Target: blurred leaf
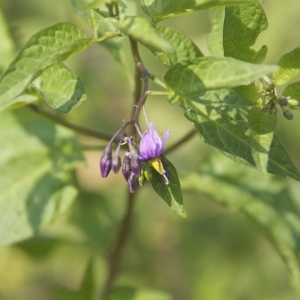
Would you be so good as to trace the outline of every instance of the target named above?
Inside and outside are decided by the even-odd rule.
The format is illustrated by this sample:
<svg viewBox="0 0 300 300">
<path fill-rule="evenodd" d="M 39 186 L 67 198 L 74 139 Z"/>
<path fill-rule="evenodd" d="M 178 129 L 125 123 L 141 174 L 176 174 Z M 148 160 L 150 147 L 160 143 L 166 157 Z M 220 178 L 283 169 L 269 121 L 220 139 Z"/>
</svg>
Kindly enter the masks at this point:
<svg viewBox="0 0 300 300">
<path fill-rule="evenodd" d="M 133 287 L 125 286 L 121 286 L 113 289 L 105 299 L 106 300 L 172 300 L 171 296 L 165 293 L 157 291 L 152 290 L 140 289 Z"/>
<path fill-rule="evenodd" d="M 208 90 L 245 85 L 249 84 L 253 81 L 277 69 L 277 66 L 273 65 L 259 65 L 241 61 L 233 58 L 205 57 L 206 58 L 201 57 L 188 61 L 183 61 L 171 67 L 167 72 L 165 76 L 165 82 L 170 89 L 174 91 L 174 95 L 169 96 L 171 103 L 173 103 L 184 98 L 198 95 Z"/>
<path fill-rule="evenodd" d="M 267 171 L 269 157 L 269 153 L 273 138 L 277 122 L 277 119 L 275 115 L 271 115 L 267 113 L 263 112 L 261 107 L 255 104 L 251 109 L 249 113 L 248 122 L 249 122 L 251 145 L 252 155 L 254 159 L 256 167 L 261 171 L 266 173 Z"/>
<path fill-rule="evenodd" d="M 176 169 L 170 161 L 164 158 L 169 168 L 170 173 L 169 184 L 167 185 L 165 184 L 161 175 L 153 169 L 152 175 L 150 179 L 152 186 L 155 191 L 170 207 L 173 210 L 182 217 L 186 217 L 186 213 L 183 208 L 183 199 L 181 191 L 180 183 L 178 177 Z"/>
<path fill-rule="evenodd" d="M 267 176 L 252 169 L 248 169 L 229 160 L 224 160 L 220 155 L 216 155 L 206 162 L 203 162 L 197 172 L 186 175 L 181 181 L 184 189 L 194 190 L 208 197 L 215 202 L 224 206 L 236 212 L 244 214 L 250 221 L 255 223 L 262 234 L 264 234 L 271 242 L 285 263 L 290 272 L 294 282 L 299 288 L 300 284 L 300 266 L 299 253 L 300 223 L 299 212 L 289 192 L 285 181 L 278 177 L 272 176 Z"/>
<path fill-rule="evenodd" d="M 291 106 L 291 108 L 297 108 L 298 110 L 300 103 L 300 82 L 298 81 L 299 82 L 294 82 L 288 85 L 284 90 L 282 94 L 282 96 L 287 97 L 291 97 L 293 99 L 297 100 L 299 102 L 298 105 L 294 106 Z"/>
<path fill-rule="evenodd" d="M 197 0 L 184 0 L 186 1 L 178 0 L 161 0 L 161 12 L 158 14 L 153 14 L 152 16 L 158 19 L 164 19 L 178 15 L 189 13 L 200 10 L 221 6 L 231 5 L 235 5 L 251 1 L 253 2 L 253 0 L 246 0 L 242 1 L 234 0 Z"/>
<path fill-rule="evenodd" d="M 106 0 L 70 0 L 72 6 L 75 10 L 82 11 L 86 11 L 95 7 L 99 6 L 99 5 L 104 3 L 108 1 Z"/>
<path fill-rule="evenodd" d="M 223 39 L 224 51 L 224 55 L 236 58 L 245 61 L 256 63 L 260 63 L 265 59 L 267 52 L 267 46 L 262 46 L 260 50 L 256 51 L 250 48 L 250 47 L 254 45 L 257 38 L 261 32 L 267 29 L 268 23 L 263 8 L 259 2 L 251 2 L 233 6 L 229 6 L 225 8 L 224 33 Z"/>
<path fill-rule="evenodd" d="M 76 226 L 84 233 L 86 237 L 88 242 L 92 244 L 97 250 L 103 253 L 106 253 L 110 245 L 110 238 L 115 225 L 117 221 L 111 211 L 106 202 L 104 198 L 97 194 L 85 192 L 81 191 L 76 202 L 74 206 L 73 213 L 71 218 L 71 222 Z"/>
<path fill-rule="evenodd" d="M 72 24 L 66 23 L 59 23 L 43 30 L 32 36 L 1 76 L 0 81 L 0 111 L 15 103 L 16 98 L 26 87 L 34 79 L 45 69 L 51 65 L 64 60 L 73 54 L 86 48 L 91 42 L 81 30 Z"/>
<path fill-rule="evenodd" d="M 4 69 L 13 58 L 14 54 L 15 51 L 13 42 L 9 34 L 4 17 L 1 10 L 0 8 L 0 38 L 1 42 L 0 53 L 0 75 Z"/>
<path fill-rule="evenodd" d="M 209 50 L 212 55 L 222 57 L 224 56 L 223 41 L 223 27 L 225 16 L 225 11 L 224 7 L 218 7 L 220 8 L 215 8 L 211 9 L 210 14 L 211 21 L 212 25 L 212 29 L 211 33 L 207 36 L 206 40 L 207 42 L 207 46 Z"/>
<path fill-rule="evenodd" d="M 300 73 L 300 47 L 298 47 L 291 51 L 291 52 L 287 53 L 281 57 L 278 63 L 278 64 L 281 68 L 276 71 L 275 71 L 273 75 L 275 83 L 279 85 L 280 85 L 284 84 L 296 76 Z"/>
<path fill-rule="evenodd" d="M 253 149 L 254 139 L 250 137 L 248 118 L 252 103 L 239 95 L 236 91 L 229 89 L 221 89 L 223 90 L 210 91 L 198 96 L 191 97 L 181 102 L 182 107 L 185 115 L 195 126 L 201 138 L 207 143 L 235 161 L 240 162 L 248 166 L 257 167 L 252 154 L 258 155 L 257 151 L 258 147 Z M 275 133 L 269 150 L 267 171 L 281 176 L 289 177 L 296 180 L 300 180 L 300 174 L 289 157 L 277 135 Z M 251 121 L 253 122 L 253 116 Z"/>
<path fill-rule="evenodd" d="M 1 170 L 0 177 L 0 244 L 5 246 L 32 236 L 58 218 L 67 211 L 77 195 L 77 190 L 74 184 L 72 170 L 84 162 L 83 156 L 77 147 L 75 136 L 70 130 L 60 126 L 56 126 L 27 109 L 28 110 L 16 110 L 14 114 L 7 112 L 2 114 L 0 120 L 0 138 L 1 142 L 0 155 L 0 166 Z"/>
<path fill-rule="evenodd" d="M 145 13 L 146 14 L 150 16 L 155 10 L 156 8 L 157 0 L 141 0 L 141 4 L 142 8 Z"/>
<path fill-rule="evenodd" d="M 110 19 L 111 23 L 115 25 L 120 31 L 139 42 L 148 48 L 153 51 L 160 51 L 165 52 L 172 51 L 172 46 L 167 40 L 163 38 L 151 24 L 148 20 L 144 18 L 134 17 L 124 17 L 120 20 L 114 19 Z"/>
<path fill-rule="evenodd" d="M 192 59 L 203 56 L 202 52 L 199 49 L 194 43 L 193 41 L 183 34 L 171 28 L 157 25 L 154 27 L 163 39 L 168 40 L 173 47 L 173 51 L 164 52 L 160 51 L 153 51 L 163 64 L 170 66 L 179 62 L 183 60 Z"/>
<path fill-rule="evenodd" d="M 48 103 L 50 107 L 64 113 L 68 112 L 75 106 L 82 103 L 86 98 L 83 85 L 81 81 L 78 76 L 66 66 L 62 63 L 58 63 L 60 64 L 55 64 L 45 70 L 40 77 L 41 83 L 41 87 L 36 89 L 42 98 Z"/>
</svg>

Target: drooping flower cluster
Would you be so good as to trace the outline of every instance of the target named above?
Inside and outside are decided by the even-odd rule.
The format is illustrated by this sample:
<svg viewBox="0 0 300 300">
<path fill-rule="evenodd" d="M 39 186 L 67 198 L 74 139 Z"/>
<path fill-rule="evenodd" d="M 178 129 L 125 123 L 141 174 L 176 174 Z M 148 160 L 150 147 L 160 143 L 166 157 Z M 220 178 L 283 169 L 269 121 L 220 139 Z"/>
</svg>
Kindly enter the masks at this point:
<svg viewBox="0 0 300 300">
<path fill-rule="evenodd" d="M 100 160 L 100 169 L 102 177 L 107 177 L 111 170 L 112 169 L 114 173 L 118 172 L 121 166 L 120 149 L 122 142 L 127 143 L 129 151 L 126 152 L 122 163 L 122 172 L 124 177 L 128 184 L 129 191 L 133 194 L 139 185 L 139 179 L 142 175 L 142 165 L 149 161 L 152 166 L 162 177 L 165 184 L 169 184 L 169 172 L 165 161 L 162 155 L 166 141 L 171 131 L 167 130 L 162 138 L 160 137 L 153 124 L 154 123 L 148 123 L 148 129 L 141 136 L 139 144 L 139 149 L 131 139 L 125 136 L 119 143 L 115 152 L 112 156 L 112 144 L 113 140 L 111 140 L 105 149 Z"/>
</svg>

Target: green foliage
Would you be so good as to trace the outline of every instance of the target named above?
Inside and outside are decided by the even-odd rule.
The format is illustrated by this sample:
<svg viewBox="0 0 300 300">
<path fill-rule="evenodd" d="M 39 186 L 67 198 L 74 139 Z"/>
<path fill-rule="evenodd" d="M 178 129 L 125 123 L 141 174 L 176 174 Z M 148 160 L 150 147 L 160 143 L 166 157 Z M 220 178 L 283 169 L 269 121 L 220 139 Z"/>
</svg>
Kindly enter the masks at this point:
<svg viewBox="0 0 300 300">
<path fill-rule="evenodd" d="M 83 250 L 88 262 L 74 290 L 66 284 L 76 272 L 69 272 L 62 282 L 46 284 L 55 299 L 94 299 L 102 286 L 107 300 L 160 300 L 197 298 L 210 299 L 224 299 L 225 293 L 211 295 L 215 290 L 208 269 L 198 265 L 192 254 L 192 265 L 201 280 L 200 288 L 210 292 L 190 291 L 190 281 L 185 288 L 181 280 L 176 279 L 170 284 L 157 284 L 158 288 L 169 285 L 176 291 L 172 294 L 156 291 L 155 281 L 171 273 L 172 277 L 184 272 L 185 267 L 176 264 L 178 254 L 173 254 L 173 249 L 181 241 L 173 234 L 179 227 L 179 218 L 174 218 L 178 224 L 167 225 L 160 215 L 166 216 L 156 199 L 149 200 L 147 187 L 138 187 L 139 172 L 143 170 L 153 189 L 173 211 L 183 218 L 187 215 L 183 207 L 182 185 L 184 189 L 185 207 L 190 218 L 196 211 L 188 211 L 191 192 L 204 196 L 219 205 L 245 216 L 272 244 L 289 270 L 295 286 L 300 289 L 300 260 L 299 255 L 300 219 L 299 208 L 284 177 L 295 180 L 294 185 L 297 192 L 300 175 L 289 153 L 284 147 L 276 130 L 280 126 L 280 137 L 286 124 L 277 118 L 277 111 L 281 110 L 287 119 L 293 119 L 289 109 L 300 108 L 300 81 L 290 83 L 300 72 L 299 47 L 280 57 L 278 64 L 261 64 L 267 54 L 267 37 L 259 50 L 254 46 L 260 34 L 268 28 L 268 22 L 262 1 L 216 0 L 139 0 L 70 0 L 75 12 L 84 19 L 85 25 L 72 17 L 87 33 L 72 23 L 57 23 L 34 34 L 13 58 L 14 46 L 4 19 L 0 13 L 0 36 L 2 43 L 0 51 L 0 142 L 0 245 L 11 245 L 38 235 L 35 239 L 19 244 L 18 249 L 35 258 L 44 259 L 66 237 L 54 238 L 44 230 L 65 217 L 68 243 Z M 165 137 L 148 133 L 149 140 L 144 144 L 150 148 L 147 162 L 139 160 L 139 147 L 145 135 L 142 131 L 140 111 L 152 95 L 164 95 L 166 100 L 181 107 L 181 112 L 194 126 L 201 140 L 224 155 L 209 155 L 194 146 L 176 155 L 176 167 L 185 168 L 183 177 L 168 159 L 161 165 L 168 166 L 164 177 L 150 166 L 153 156 L 164 158 Z M 76 132 L 104 140 L 108 145 L 91 145 L 93 149 L 105 149 L 104 154 L 97 153 L 96 169 L 100 158 L 100 169 L 107 168 L 106 173 L 123 171 L 123 177 L 104 182 L 93 174 L 74 173 L 85 162 L 75 134 Z M 203 40 L 196 35 L 186 35 L 177 28 L 186 25 L 179 20 L 174 30 L 171 19 L 167 27 L 157 23 L 166 19 L 197 12 L 210 8 L 211 28 L 206 45 L 212 56 L 207 56 L 199 48 Z M 157 245 L 157 264 L 162 266 L 158 275 L 151 271 L 151 289 L 144 288 L 145 281 L 136 275 L 124 280 L 132 265 L 136 267 L 138 258 L 148 264 L 152 243 Z M 160 121 L 177 120 L 162 103 L 153 101 L 154 115 Z M 146 192 L 140 201 L 134 201 L 137 194 L 127 194 L 128 201 L 125 215 L 122 201 L 124 178 L 133 193 L 137 188 Z M 115 284 L 120 256 L 128 235 L 131 240 L 123 267 L 124 276 Z M 133 226 L 134 236 L 129 236 L 130 223 L 135 202 L 139 204 L 140 226 Z M 113 112 L 111 120 L 122 126 L 113 136 L 107 133 L 110 127 L 105 125 L 110 108 Z M 189 132 L 178 141 L 176 132 L 172 129 L 175 142 L 167 151 L 178 149 L 194 134 Z M 197 227 L 182 248 L 194 246 L 200 232 Z M 73 59 L 70 64 L 63 62 L 79 52 L 85 52 L 77 60 L 85 62 L 78 67 Z M 127 84 L 134 88 L 134 103 L 127 103 Z M 211 245 L 202 243 L 210 259 L 215 259 L 221 252 L 209 252 Z M 96 271 L 95 253 L 104 261 Z M 85 123 L 95 119 L 96 129 L 87 128 Z M 118 79 L 110 74 L 117 69 L 124 78 Z M 75 66 L 76 72 L 88 78 L 82 81 L 69 66 Z M 152 231 L 143 232 L 147 217 Z M 118 62 L 116 67 L 107 57 L 108 52 Z M 91 97 L 79 111 L 72 109 Z M 129 119 L 123 115 L 129 106 L 132 110 Z M 281 95 L 276 87 L 287 83 Z M 217 216 L 219 208 L 212 207 L 210 213 Z M 106 48 L 105 53 L 94 56 L 102 48 Z M 188 293 L 177 292 L 177 288 L 187 289 Z M 121 229 L 116 225 L 123 216 Z M 197 27 L 191 22 L 185 29 Z M 81 138 L 82 148 L 89 148 Z M 230 245 L 235 257 L 236 246 Z M 98 90 L 91 96 L 94 84 Z M 186 128 L 178 121 L 177 128 Z M 121 163 L 126 146 L 128 151 Z M 197 167 L 205 154 L 207 158 Z M 192 219 L 186 218 L 184 227 Z M 62 113 L 72 112 L 67 118 Z M 89 161 L 94 154 L 87 153 Z M 65 227 L 57 229 L 60 235 Z M 38 236 L 43 229 L 45 237 Z M 190 161 L 192 165 L 185 165 L 185 160 Z M 84 74 L 88 68 L 91 76 Z M 137 10 L 136 1 L 142 10 Z M 239 300 L 243 296 L 232 296 Z M 205 24 L 199 19 L 199 26 Z M 135 234 L 142 236 L 142 241 Z"/>
<path fill-rule="evenodd" d="M 81 81 L 68 67 L 61 63 L 59 64 L 55 64 L 45 70 L 40 77 L 41 83 L 40 88 L 35 88 L 43 99 L 47 102 L 50 107 L 64 113 L 68 112 L 75 106 L 82 103 L 86 98 L 83 85 Z"/>
<path fill-rule="evenodd" d="M 2 230 L 0 232 L 0 245 L 6 245 L 11 244 L 34 235 L 65 213 L 78 194 L 71 171 L 83 163 L 83 157 L 77 148 L 74 135 L 71 131 L 46 120 L 27 110 L 18 110 L 13 113 L 6 112 L 1 114 L 0 129 L 1 148 L 0 153 L 1 158 L 0 193 L 0 222 Z"/>
<path fill-rule="evenodd" d="M 166 185 L 163 181 L 161 175 L 152 168 L 152 173 L 150 179 L 152 186 L 155 191 L 170 207 L 173 210 L 182 217 L 186 218 L 186 213 L 183 208 L 183 199 L 179 181 L 176 169 L 172 163 L 165 158 L 164 158 L 169 169 L 170 175 L 169 184 Z"/>
<path fill-rule="evenodd" d="M 165 76 L 165 80 L 169 88 L 174 91 L 174 94 L 170 96 L 170 102 L 173 103 L 181 99 L 198 95 L 206 91 L 223 88 L 249 84 L 253 81 L 277 69 L 277 66 L 273 65 L 258 65 L 245 62 L 231 58 L 206 57 L 204 58 L 195 58 L 194 60 L 181 62 L 171 67 L 167 72 Z"/>
<path fill-rule="evenodd" d="M 220 156 L 216 156 L 200 166 L 196 172 L 187 175 L 183 178 L 182 183 L 184 189 L 192 189 L 233 211 L 241 213 L 250 221 L 257 225 L 259 229 L 272 243 L 285 262 L 295 283 L 299 288 L 300 272 L 299 244 L 300 226 L 299 208 L 295 205 L 295 201 L 288 191 L 288 187 L 284 181 L 278 177 L 266 176 L 252 169 L 247 169 L 228 160 L 224 161 Z"/>
</svg>

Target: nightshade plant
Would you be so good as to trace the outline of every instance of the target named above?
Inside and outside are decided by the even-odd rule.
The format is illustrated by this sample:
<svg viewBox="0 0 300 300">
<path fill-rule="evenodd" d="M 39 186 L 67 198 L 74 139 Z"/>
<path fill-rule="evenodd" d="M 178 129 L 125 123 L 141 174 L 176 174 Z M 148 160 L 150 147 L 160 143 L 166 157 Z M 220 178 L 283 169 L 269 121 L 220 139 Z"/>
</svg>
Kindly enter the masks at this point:
<svg viewBox="0 0 300 300">
<path fill-rule="evenodd" d="M 0 245 L 11 245 L 34 236 L 68 210 L 80 192 L 73 173 L 76 168 L 84 163 L 82 151 L 75 137 L 74 132 L 104 140 L 106 144 L 99 158 L 99 180 L 105 181 L 111 171 L 118 173 L 120 169 L 128 186 L 127 209 L 109 255 L 107 275 L 102 290 L 95 288 L 103 299 L 125 299 L 126 290 L 114 290 L 121 254 L 127 237 L 135 199 L 149 180 L 154 190 L 179 216 L 186 217 L 181 188 L 203 195 L 215 202 L 246 216 L 274 246 L 288 268 L 294 285 L 300 289 L 300 259 L 299 255 L 300 217 L 298 208 L 289 192 L 285 177 L 299 182 L 300 174 L 282 144 L 276 131 L 277 118 L 283 116 L 288 123 L 294 118 L 292 110 L 299 108 L 300 94 L 300 81 L 295 81 L 300 72 L 299 60 L 300 46 L 279 58 L 278 64 L 263 64 L 268 48 L 264 45 L 258 51 L 252 48 L 261 32 L 267 29 L 267 19 L 260 1 L 194 0 L 144 0 L 136 1 L 143 11 L 141 16 L 128 14 L 126 7 L 132 5 L 133 0 L 70 0 L 71 7 L 91 26 L 92 36 L 88 36 L 76 25 L 69 23 L 59 23 L 43 29 L 31 37 L 8 64 L 2 59 L 2 74 L 0 80 L 0 138 L 1 142 L 0 207 Z M 121 39 L 128 39 L 135 70 L 134 104 L 131 116 L 116 125 L 120 128 L 114 135 L 71 123 L 55 112 L 66 113 L 87 99 L 82 81 L 63 61 L 95 44 L 105 47 L 116 59 L 120 59 L 116 43 Z M 172 145 L 168 145 L 167 138 L 172 130 L 172 136 L 177 136 L 173 128 L 166 128 L 162 136 L 156 129 L 156 125 L 145 115 L 147 129 L 140 127 L 140 120 L 150 98 L 163 95 L 169 103 L 180 106 L 185 117 L 196 127 Z M 221 168 L 214 155 L 192 172 L 179 178 L 175 167 L 166 157 L 196 134 L 205 142 L 228 158 Z M 210 54 L 205 56 L 194 42 L 181 32 L 163 25 L 164 20 L 209 9 L 213 28 L 206 41 Z M 163 79 L 152 73 L 151 66 L 147 66 L 139 50 L 140 45 L 148 49 L 165 69 Z M 94 291 L 89 290 L 84 299 L 92 299 Z M 239 163 L 248 167 L 247 173 L 242 173 Z M 156 91 L 149 88 L 149 80 L 158 87 Z M 15 141 L 22 146 L 19 150 L 13 146 Z M 282 92 L 277 92 L 280 85 L 286 85 Z M 2 39 L 9 41 L 9 37 L 3 33 Z M 153 294 L 153 299 L 170 299 L 157 297 Z M 86 276 L 92 276 L 89 268 Z"/>
</svg>

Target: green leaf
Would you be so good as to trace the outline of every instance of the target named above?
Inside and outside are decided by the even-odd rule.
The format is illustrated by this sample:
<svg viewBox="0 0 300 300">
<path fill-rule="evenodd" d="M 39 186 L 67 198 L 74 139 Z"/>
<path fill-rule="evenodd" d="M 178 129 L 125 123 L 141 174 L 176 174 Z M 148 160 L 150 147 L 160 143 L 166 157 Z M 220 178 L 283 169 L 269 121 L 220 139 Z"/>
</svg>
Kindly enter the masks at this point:
<svg viewBox="0 0 300 300">
<path fill-rule="evenodd" d="M 229 89 L 221 89 L 223 90 L 210 91 L 198 96 L 191 97 L 181 102 L 182 107 L 185 115 L 190 121 L 194 123 L 197 131 L 203 141 L 224 154 L 233 160 L 244 164 L 248 166 L 257 167 L 256 162 L 253 157 L 253 153 L 257 152 L 258 147 L 253 148 L 254 139 L 250 137 L 250 127 L 248 122 L 249 116 L 249 112 L 252 106 L 252 103 L 239 95 L 236 91 Z M 276 134 L 275 133 L 269 150 L 267 171 L 281 176 L 285 176 L 300 181 L 300 174 L 294 165 Z M 253 123 L 253 116 L 251 121 Z"/>
<path fill-rule="evenodd" d="M 64 113 L 68 112 L 75 106 L 82 103 L 86 98 L 83 85 L 81 81 L 68 67 L 61 63 L 52 66 L 46 69 L 42 74 L 40 78 L 41 82 L 41 87 L 36 89 L 42 98 L 48 103 L 50 107 Z"/>
<path fill-rule="evenodd" d="M 13 42 L 9 34 L 4 17 L 1 10 L 0 8 L 0 38 L 1 42 L 0 53 L 0 75 L 4 69 L 7 65 L 9 61 L 13 60 L 14 53 L 15 51 Z"/>
<path fill-rule="evenodd" d="M 170 174 L 169 184 L 167 185 L 164 183 L 161 175 L 153 169 L 152 175 L 150 179 L 152 186 L 155 191 L 170 207 L 173 210 L 182 217 L 186 217 L 186 214 L 183 208 L 183 199 L 181 191 L 180 184 L 177 173 L 176 169 L 170 161 L 165 158 L 167 164 L 169 168 Z"/>
<path fill-rule="evenodd" d="M 157 1 L 158 0 L 141 0 L 141 4 L 142 8 L 145 13 L 146 14 L 150 16 L 153 12 L 155 12 Z"/>
<path fill-rule="evenodd" d="M 220 6 L 235 5 L 247 2 L 253 2 L 253 0 L 246 0 L 242 1 L 234 0 L 197 0 L 184 0 L 186 1 L 178 0 L 161 0 L 161 12 L 156 14 L 152 14 L 152 17 L 157 18 L 155 19 L 162 20 L 171 17 L 183 14 L 194 12 L 200 10 L 216 7 Z"/>
<path fill-rule="evenodd" d="M 279 85 L 285 84 L 285 83 L 289 81 L 300 73 L 300 47 L 298 47 L 291 51 L 291 52 L 287 53 L 281 57 L 278 63 L 279 67 L 281 68 L 276 71 L 275 71 L 273 75 L 275 83 Z"/>
<path fill-rule="evenodd" d="M 92 40 L 86 38 L 86 36 L 80 29 L 73 25 L 68 23 L 60 23 L 45 29 L 32 36 L 5 71 L 0 78 L 0 111 L 15 103 L 15 97 L 22 93 L 26 86 L 38 76 L 46 68 L 58 62 L 61 62 L 77 52 L 82 50 L 91 44 Z"/>
<path fill-rule="evenodd" d="M 148 48 L 153 51 L 160 51 L 165 52 L 172 51 L 172 45 L 168 41 L 162 37 L 159 33 L 151 24 L 148 20 L 144 18 L 134 17 L 124 17 L 119 20 L 115 19 L 110 19 L 111 23 L 115 25 L 120 31 L 139 42 Z"/>
<path fill-rule="evenodd" d="M 116 287 L 106 296 L 104 300 L 172 300 L 171 296 L 163 292 L 152 290 L 143 289 L 139 289 L 134 287 L 126 286 L 120 286 Z"/>
<path fill-rule="evenodd" d="M 156 56 L 160 59 L 163 64 L 170 66 L 179 62 L 183 60 L 193 59 L 197 57 L 202 57 L 203 55 L 199 48 L 195 45 L 193 41 L 183 34 L 171 28 L 170 28 L 157 25 L 154 27 L 158 33 L 163 39 L 168 40 L 173 47 L 172 51 L 165 52 L 159 51 L 153 51 Z"/>
<path fill-rule="evenodd" d="M 83 157 L 77 146 L 74 133 L 63 127 L 54 124 L 28 109 L 1 113 L 0 124 L 0 138 L 1 142 L 0 155 L 0 229 L 0 245 L 8 245 L 33 236 L 65 213 L 73 202 L 77 194 L 77 190 L 73 183 L 74 179 L 72 170 L 84 162 Z"/>
<path fill-rule="evenodd" d="M 224 7 L 218 7 L 220 8 L 215 8 L 211 9 L 210 14 L 211 21 L 212 25 L 212 30 L 210 34 L 206 37 L 207 46 L 209 50 L 212 55 L 222 57 L 224 56 L 223 41 L 223 27 L 225 16 L 225 11 Z"/>
<path fill-rule="evenodd" d="M 282 96 L 287 97 L 291 97 L 293 99 L 298 100 L 296 101 L 300 102 L 300 83 L 298 80 L 298 82 L 294 82 L 290 84 L 286 87 L 282 93 Z M 292 106 L 291 108 L 299 108 L 300 103 L 296 106 Z"/>
<path fill-rule="evenodd" d="M 263 112 L 261 106 L 256 105 L 251 108 L 249 113 L 249 117 L 248 119 L 250 131 L 251 147 L 252 151 L 252 155 L 254 159 L 256 167 L 261 171 L 266 173 L 269 159 L 269 153 L 273 138 L 277 122 L 277 119 L 275 115 L 271 115 L 267 113 Z"/>
<path fill-rule="evenodd" d="M 300 279 L 299 242 L 300 234 L 300 226 L 299 209 L 294 205 L 294 200 L 291 196 L 286 183 L 279 177 L 271 176 L 267 176 L 252 169 L 248 169 L 229 160 L 222 159 L 219 155 L 211 157 L 209 161 L 203 162 L 197 172 L 191 173 L 182 178 L 181 182 L 183 189 L 194 190 L 209 198 L 213 201 L 226 207 L 235 212 L 243 214 L 249 221 L 254 223 L 262 234 L 269 239 L 285 263 L 292 277 L 295 284 L 299 287 Z"/>
<path fill-rule="evenodd" d="M 180 62 L 170 68 L 165 75 L 165 81 L 167 85 L 175 93 L 170 96 L 170 102 L 173 103 L 184 98 L 200 94 L 208 90 L 245 85 L 249 84 L 253 81 L 277 69 L 277 66 L 273 65 L 259 65 L 241 61 L 233 58 L 206 57 L 204 58 L 197 58 L 193 60 Z"/>
<path fill-rule="evenodd" d="M 254 63 L 260 63 L 265 59 L 267 52 L 267 46 L 262 46 L 260 50 L 256 51 L 250 48 L 250 47 L 254 45 L 257 38 L 261 32 L 267 29 L 268 25 L 264 11 L 260 3 L 256 2 L 251 2 L 225 8 L 224 33 L 223 39 L 224 51 L 224 55 L 236 58 L 242 60 Z"/>
<path fill-rule="evenodd" d="M 104 3 L 109 1 L 106 0 L 70 0 L 71 4 L 74 9 L 80 11 L 86 11 L 96 7 Z"/>
</svg>

